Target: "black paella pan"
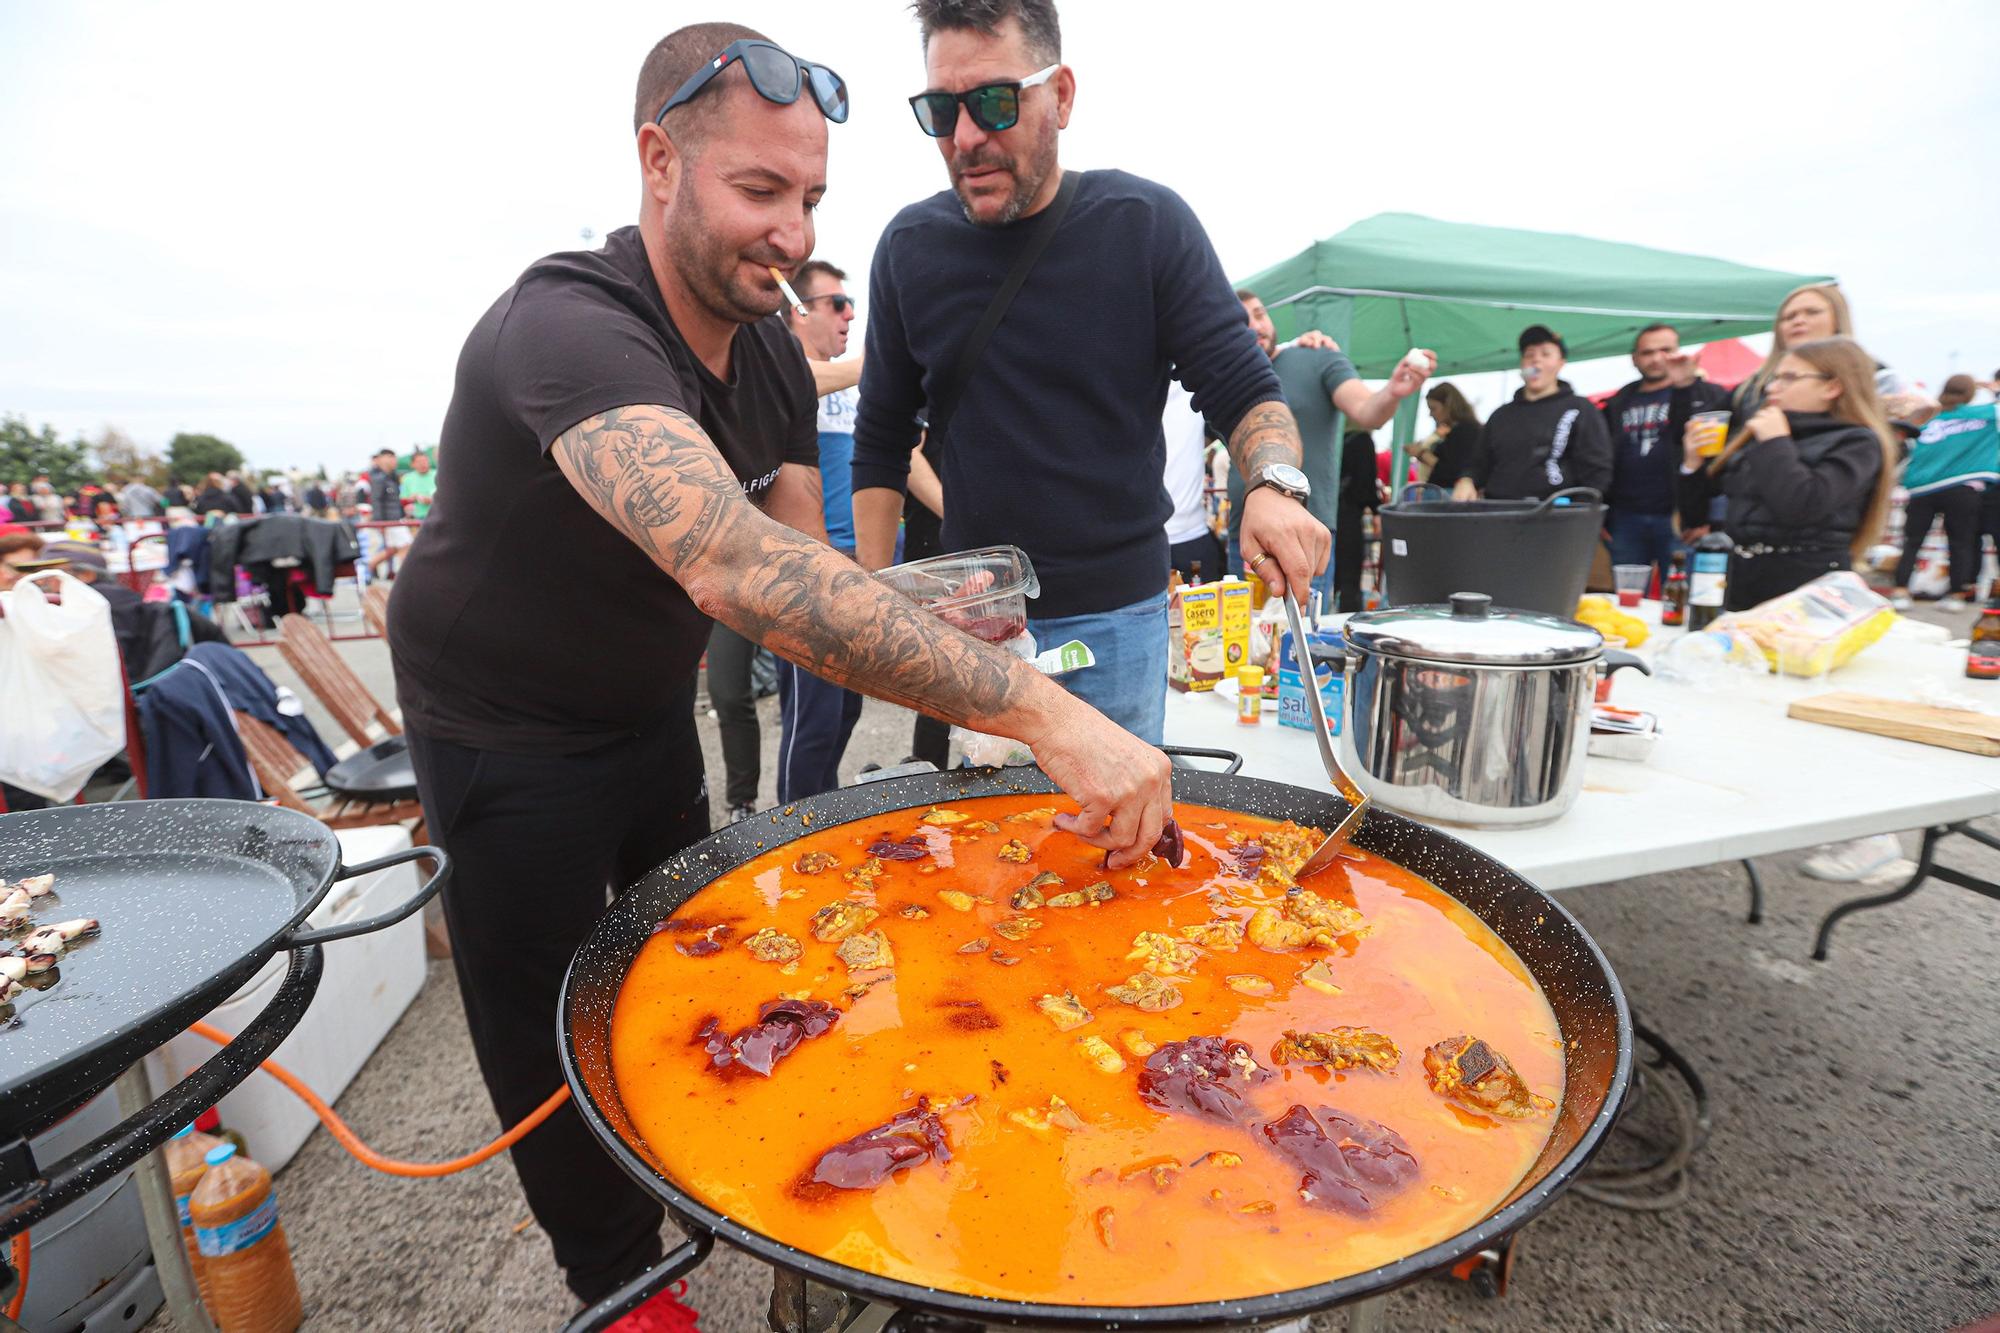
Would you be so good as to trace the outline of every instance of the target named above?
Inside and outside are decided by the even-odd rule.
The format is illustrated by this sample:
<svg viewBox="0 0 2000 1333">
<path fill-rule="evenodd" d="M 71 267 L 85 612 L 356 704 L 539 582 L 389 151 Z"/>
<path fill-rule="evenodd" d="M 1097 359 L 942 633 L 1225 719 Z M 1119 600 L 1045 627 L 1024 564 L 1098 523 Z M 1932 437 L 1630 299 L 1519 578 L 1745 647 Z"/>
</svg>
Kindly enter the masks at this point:
<svg viewBox="0 0 2000 1333">
<path fill-rule="evenodd" d="M 1370 808 L 1353 842 L 1428 879 L 1465 905 L 1514 950 L 1540 986 L 1560 1022 L 1566 1053 L 1565 1088 L 1548 1143 L 1510 1197 L 1486 1218 L 1450 1239 L 1384 1266 L 1326 1283 L 1235 1300 L 1165 1306 L 1123 1307 L 1042 1304 L 974 1296 L 909 1284 L 827 1260 L 751 1230 L 686 1191 L 661 1168 L 631 1124 L 610 1069 L 610 1018 L 626 974 L 656 924 L 721 874 L 809 832 L 898 810 L 984 796 L 1058 791 L 1038 769 L 957 770 L 844 788 L 730 825 L 662 865 L 618 898 L 577 953 L 567 976 L 557 1022 L 565 1073 L 581 1113 L 607 1151 L 643 1186 L 660 1198 L 691 1239 L 652 1270 L 574 1320 L 569 1333 L 602 1327 L 702 1261 L 717 1238 L 814 1282 L 897 1308 L 893 1328 L 941 1332 L 988 1327 L 1055 1329 L 1216 1329 L 1290 1318 L 1385 1293 L 1496 1243 L 1542 1212 L 1577 1175 L 1601 1144 L 1626 1096 L 1631 1066 L 1631 1021 L 1622 990 L 1600 950 L 1566 910 L 1520 875 L 1449 835 L 1377 807 Z M 1233 774 L 1176 769 L 1175 800 L 1330 829 L 1349 808 L 1337 796 Z"/>
<path fill-rule="evenodd" d="M 54 873 L 54 896 L 35 903 L 35 925 L 87 916 L 100 921 L 100 934 L 75 942 L 57 966 L 0 1012 L 0 1235 L 16 1233 L 110 1172 L 123 1168 L 244 1079 L 296 1023 L 318 984 L 319 944 L 384 928 L 420 909 L 449 874 L 442 852 L 419 846 L 359 865 L 342 866 L 339 840 L 325 824 L 299 812 L 245 801 L 157 800 L 59 807 L 0 816 L 0 879 Z M 60 1164 L 35 1164 L 26 1141 L 110 1085 L 126 1069 L 236 992 L 280 949 L 294 952 L 282 989 L 251 1029 L 150 1106 Z M 424 857 L 436 868 L 413 896 L 380 916 L 314 930 L 303 923 L 335 882 Z"/>
</svg>

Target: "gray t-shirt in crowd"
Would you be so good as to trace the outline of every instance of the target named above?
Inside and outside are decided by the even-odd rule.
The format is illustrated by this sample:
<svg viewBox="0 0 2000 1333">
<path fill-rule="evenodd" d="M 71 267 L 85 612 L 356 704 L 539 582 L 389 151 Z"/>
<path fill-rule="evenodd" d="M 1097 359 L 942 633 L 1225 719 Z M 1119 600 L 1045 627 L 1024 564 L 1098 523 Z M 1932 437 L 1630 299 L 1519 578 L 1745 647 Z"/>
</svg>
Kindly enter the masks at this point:
<svg viewBox="0 0 2000 1333">
<path fill-rule="evenodd" d="M 1307 509 L 1331 530 L 1335 525 L 1339 490 L 1341 437 L 1335 430 L 1337 413 L 1331 395 L 1342 383 L 1360 378 L 1350 360 L 1342 352 L 1293 346 L 1282 350 L 1273 362 L 1286 400 L 1298 424 L 1303 453 L 1302 466 L 1312 489 Z M 1231 540 L 1238 542 L 1246 481 L 1232 468 L 1229 481 Z"/>
</svg>

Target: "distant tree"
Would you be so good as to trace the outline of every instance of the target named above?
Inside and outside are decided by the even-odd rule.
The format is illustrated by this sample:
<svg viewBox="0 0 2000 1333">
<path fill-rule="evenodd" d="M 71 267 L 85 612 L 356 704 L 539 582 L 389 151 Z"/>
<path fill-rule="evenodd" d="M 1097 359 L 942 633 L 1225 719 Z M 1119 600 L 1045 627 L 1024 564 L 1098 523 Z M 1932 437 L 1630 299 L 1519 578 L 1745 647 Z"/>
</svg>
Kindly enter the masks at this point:
<svg viewBox="0 0 2000 1333">
<path fill-rule="evenodd" d="M 65 442 L 59 439 L 53 427 L 45 423 L 38 430 L 30 427 L 25 417 L 13 414 L 0 415 L 0 483 L 28 482 L 45 473 L 59 492 L 68 494 L 91 478 L 87 446 L 81 439 Z"/>
<path fill-rule="evenodd" d="M 169 442 L 168 463 L 173 480 L 198 486 L 208 472 L 223 473 L 242 468 L 245 459 L 236 447 L 212 435 L 179 433 Z"/>
<path fill-rule="evenodd" d="M 157 454 L 143 449 L 117 428 L 106 426 L 90 446 L 104 477 L 120 476 L 127 480 L 139 480 L 157 488 L 167 484 L 169 470 L 166 461 Z"/>
</svg>

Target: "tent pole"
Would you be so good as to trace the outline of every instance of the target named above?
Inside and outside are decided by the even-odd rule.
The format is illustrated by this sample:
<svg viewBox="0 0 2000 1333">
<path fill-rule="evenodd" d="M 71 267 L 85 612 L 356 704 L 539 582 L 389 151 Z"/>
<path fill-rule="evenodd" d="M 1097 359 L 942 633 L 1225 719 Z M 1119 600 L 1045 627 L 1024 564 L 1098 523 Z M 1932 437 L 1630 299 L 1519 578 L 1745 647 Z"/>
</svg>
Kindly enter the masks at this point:
<svg viewBox="0 0 2000 1333">
<path fill-rule="evenodd" d="M 1391 503 L 1400 495 L 1406 474 L 1408 446 L 1413 441 L 1419 395 L 1413 394 L 1399 404 L 1393 420 L 1392 436 Z"/>
</svg>

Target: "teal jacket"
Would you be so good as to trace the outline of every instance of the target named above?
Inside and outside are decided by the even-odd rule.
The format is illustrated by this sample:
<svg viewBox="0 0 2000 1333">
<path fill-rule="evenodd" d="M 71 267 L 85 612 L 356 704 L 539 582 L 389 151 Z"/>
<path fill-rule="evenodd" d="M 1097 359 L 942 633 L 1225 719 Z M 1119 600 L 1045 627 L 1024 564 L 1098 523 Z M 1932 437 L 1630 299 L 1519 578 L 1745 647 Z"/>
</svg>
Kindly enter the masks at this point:
<svg viewBox="0 0 2000 1333">
<path fill-rule="evenodd" d="M 1912 496 L 1972 481 L 2000 482 L 2000 428 L 1996 428 L 1996 404 L 1964 405 L 1943 411 L 1924 427 L 1916 442 L 1902 478 L 1903 486 Z"/>
</svg>

